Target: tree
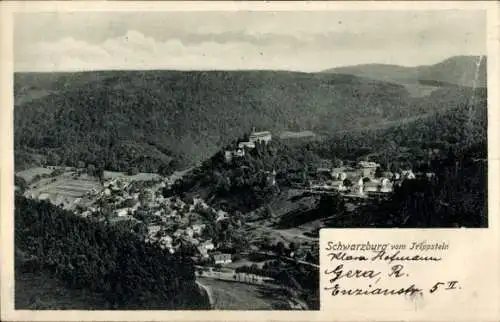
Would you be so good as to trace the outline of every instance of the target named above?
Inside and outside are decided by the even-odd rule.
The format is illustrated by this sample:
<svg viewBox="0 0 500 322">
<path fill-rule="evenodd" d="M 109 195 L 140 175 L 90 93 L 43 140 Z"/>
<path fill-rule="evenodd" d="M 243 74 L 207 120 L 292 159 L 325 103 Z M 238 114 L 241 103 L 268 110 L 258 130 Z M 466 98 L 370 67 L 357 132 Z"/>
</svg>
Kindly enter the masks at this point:
<svg viewBox="0 0 500 322">
<path fill-rule="evenodd" d="M 88 164 L 87 167 L 87 172 L 89 176 L 95 176 L 96 174 L 96 169 L 94 165 L 92 164 Z"/>
<path fill-rule="evenodd" d="M 281 241 L 280 241 L 276 244 L 275 249 L 275 251 L 278 256 L 283 256 L 285 252 L 285 248 L 286 250 L 284 243 Z"/>
<path fill-rule="evenodd" d="M 350 179 L 344 179 L 343 184 L 345 187 L 352 187 L 353 185 Z"/>
<path fill-rule="evenodd" d="M 77 164 L 77 168 L 82 169 L 86 168 L 85 167 L 85 162 L 83 161 L 78 161 Z"/>
<path fill-rule="evenodd" d="M 140 172 L 139 171 L 136 167 L 132 167 L 127 170 L 127 175 L 131 176 L 136 175 Z"/>
<path fill-rule="evenodd" d="M 168 176 L 173 173 L 171 166 L 166 164 L 161 164 L 158 168 L 158 173 L 162 176 Z"/>
<path fill-rule="evenodd" d="M 291 253 L 295 253 L 300 248 L 300 244 L 299 243 L 291 242 L 289 245 L 289 249 Z"/>
<path fill-rule="evenodd" d="M 104 167 L 100 166 L 96 169 L 96 173 L 95 174 L 96 176 L 101 182 L 104 181 Z"/>
<path fill-rule="evenodd" d="M 263 218 L 266 219 L 271 219 L 273 217 L 273 213 L 270 207 L 268 206 L 266 206 L 263 211 Z"/>
</svg>

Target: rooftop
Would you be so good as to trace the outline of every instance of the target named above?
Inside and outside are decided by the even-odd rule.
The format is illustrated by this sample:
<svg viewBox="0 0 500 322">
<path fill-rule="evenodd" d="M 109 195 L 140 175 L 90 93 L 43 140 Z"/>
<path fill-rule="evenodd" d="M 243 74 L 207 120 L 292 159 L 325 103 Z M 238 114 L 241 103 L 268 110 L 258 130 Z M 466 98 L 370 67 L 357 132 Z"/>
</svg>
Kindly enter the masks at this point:
<svg viewBox="0 0 500 322">
<path fill-rule="evenodd" d="M 252 132 L 250 136 L 264 136 L 271 135 L 271 132 L 269 131 L 261 131 L 259 132 Z"/>
</svg>

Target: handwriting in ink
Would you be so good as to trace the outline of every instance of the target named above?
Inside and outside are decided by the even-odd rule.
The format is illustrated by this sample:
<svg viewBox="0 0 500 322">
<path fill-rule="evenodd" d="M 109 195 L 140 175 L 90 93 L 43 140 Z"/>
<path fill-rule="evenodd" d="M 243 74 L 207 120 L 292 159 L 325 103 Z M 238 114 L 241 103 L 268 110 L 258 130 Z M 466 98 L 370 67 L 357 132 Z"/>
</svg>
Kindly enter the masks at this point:
<svg viewBox="0 0 500 322">
<path fill-rule="evenodd" d="M 422 289 L 418 288 L 413 284 L 407 287 L 403 287 L 394 289 L 384 288 L 372 288 L 371 284 L 365 289 L 358 288 L 352 289 L 346 289 L 340 288 L 339 284 L 335 284 L 334 286 L 330 287 L 325 287 L 325 290 L 330 291 L 332 296 L 337 296 L 341 295 L 348 296 L 373 295 L 380 295 L 384 296 L 395 295 L 408 295 L 412 296 L 418 294 L 422 294 Z"/>
<path fill-rule="evenodd" d="M 326 269 L 325 272 L 326 275 L 334 274 L 334 276 L 330 279 L 330 283 L 333 283 L 338 280 L 342 278 L 365 278 L 372 279 L 379 276 L 381 274 L 380 272 L 376 272 L 373 270 L 358 270 L 360 269 L 344 271 L 343 268 L 344 267 L 342 264 L 337 266 L 334 270 L 330 270 Z"/>
<path fill-rule="evenodd" d="M 457 286 L 458 282 L 459 281 L 449 281 L 447 282 L 438 282 L 428 291 L 431 293 L 433 293 L 437 291 L 440 287 L 441 286 L 445 285 L 447 286 L 441 287 L 442 289 L 447 290 L 461 289 L 461 287 Z"/>
</svg>

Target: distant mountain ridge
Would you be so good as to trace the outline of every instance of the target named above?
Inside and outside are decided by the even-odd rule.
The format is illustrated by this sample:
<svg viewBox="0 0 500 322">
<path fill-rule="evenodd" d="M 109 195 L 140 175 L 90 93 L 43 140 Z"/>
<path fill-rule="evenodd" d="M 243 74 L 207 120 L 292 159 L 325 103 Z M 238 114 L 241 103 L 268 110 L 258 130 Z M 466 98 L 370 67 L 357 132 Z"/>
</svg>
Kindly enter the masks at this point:
<svg viewBox="0 0 500 322">
<path fill-rule="evenodd" d="M 436 86 L 452 86 L 454 85 L 472 87 L 486 87 L 487 77 L 487 56 L 454 56 L 436 64 L 425 66 L 409 67 L 385 64 L 367 64 L 333 68 L 322 71 L 326 73 L 345 74 L 368 78 L 400 84 L 418 84 Z"/>
</svg>

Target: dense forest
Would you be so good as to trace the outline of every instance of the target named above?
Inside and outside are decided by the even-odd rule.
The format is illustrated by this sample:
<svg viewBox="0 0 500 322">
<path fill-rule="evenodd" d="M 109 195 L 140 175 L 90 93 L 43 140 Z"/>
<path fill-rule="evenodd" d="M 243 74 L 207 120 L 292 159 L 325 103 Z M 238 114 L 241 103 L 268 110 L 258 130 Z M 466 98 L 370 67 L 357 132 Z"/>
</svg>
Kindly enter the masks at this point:
<svg viewBox="0 0 500 322">
<path fill-rule="evenodd" d="M 38 271 L 43 270 L 66 282 L 69 288 L 76 289 L 89 290 L 102 295 L 106 300 L 99 309 L 208 309 L 207 302 L 195 283 L 194 267 L 189 257 L 179 254 L 173 255 L 158 246 L 144 243 L 133 231 L 131 226 L 111 225 L 78 217 L 69 212 L 43 201 L 30 200 L 16 195 L 15 206 L 15 237 L 16 253 L 28 254 L 31 259 L 26 261 L 16 255 L 15 275 L 28 271 Z"/>
<path fill-rule="evenodd" d="M 197 195 L 207 200 L 211 200 L 213 204 L 231 211 L 247 212 L 264 205 L 279 192 L 279 187 L 288 186 L 292 183 L 294 179 L 299 180 L 305 176 L 308 171 L 314 171 L 321 161 L 310 144 L 300 144 L 290 145 L 283 141 L 276 139 L 267 144 L 257 143 L 255 149 L 247 150 L 245 156 L 240 158 L 235 158 L 230 162 L 226 161 L 224 155 L 225 148 L 231 150 L 237 145 L 237 140 L 222 149 L 181 180 L 174 183 L 173 187 L 165 190 L 165 196 L 176 195 Z M 273 177 L 277 184 L 272 185 Z"/>
<path fill-rule="evenodd" d="M 253 128 L 271 130 L 276 137 L 283 130 L 296 131 L 311 130 L 322 135 L 330 135 L 336 132 L 361 128 L 370 128 L 400 120 L 409 120 L 427 113 L 456 106 L 472 95 L 472 88 L 444 87 L 435 91 L 428 97 L 412 98 L 404 86 L 347 75 L 269 71 L 209 71 L 205 72 L 155 71 L 107 71 L 97 72 L 46 74 L 16 74 L 14 78 L 15 101 L 14 120 L 14 132 L 16 169 L 39 163 L 74 165 L 82 163 L 113 170 L 126 171 L 133 167 L 141 171 L 155 172 L 162 168 L 166 172 L 192 165 L 211 156 L 220 148 Z"/>
<path fill-rule="evenodd" d="M 487 158 L 487 110 L 485 89 L 476 89 L 470 98 L 447 109 L 441 109 L 408 122 L 398 123 L 385 127 L 338 133 L 324 139 L 292 144 L 276 139 L 267 145 L 259 144 L 252 150 L 248 150 L 245 156 L 229 162 L 224 161 L 224 150 L 233 148 L 238 140 L 233 142 L 216 153 L 182 181 L 177 182 L 169 193 L 174 194 L 192 193 L 201 195 L 208 200 L 221 204 L 228 204 L 231 209 L 245 212 L 258 208 L 271 199 L 277 191 L 277 187 L 269 186 L 268 179 L 271 173 L 275 170 L 278 187 L 292 186 L 296 182 L 303 182 L 310 171 L 315 171 L 326 159 L 333 166 L 339 166 L 345 161 L 373 160 L 381 164 L 381 170 L 397 170 L 409 168 L 419 171 L 430 171 L 430 162 L 447 158 L 452 153 L 466 162 Z M 472 172 L 473 178 L 480 178 L 483 185 L 487 182 L 484 171 L 479 177 L 475 170 L 463 170 Z M 433 169 L 438 172 L 443 169 Z"/>
<path fill-rule="evenodd" d="M 314 142 L 314 148 L 321 157 L 332 158 L 334 157 L 353 160 L 373 158 L 387 168 L 396 167 L 418 167 L 420 161 L 428 158 L 431 152 L 445 153 L 451 148 L 457 153 L 474 145 L 484 147 L 483 155 L 487 154 L 487 144 L 477 145 L 487 141 L 487 89 L 477 88 L 466 97 L 462 97 L 456 104 L 441 103 L 449 107 L 414 119 L 409 122 L 397 123 L 387 127 L 381 127 L 377 129 L 364 129 L 336 134 L 321 142 Z M 441 101 L 436 97 L 436 104 Z"/>
</svg>

